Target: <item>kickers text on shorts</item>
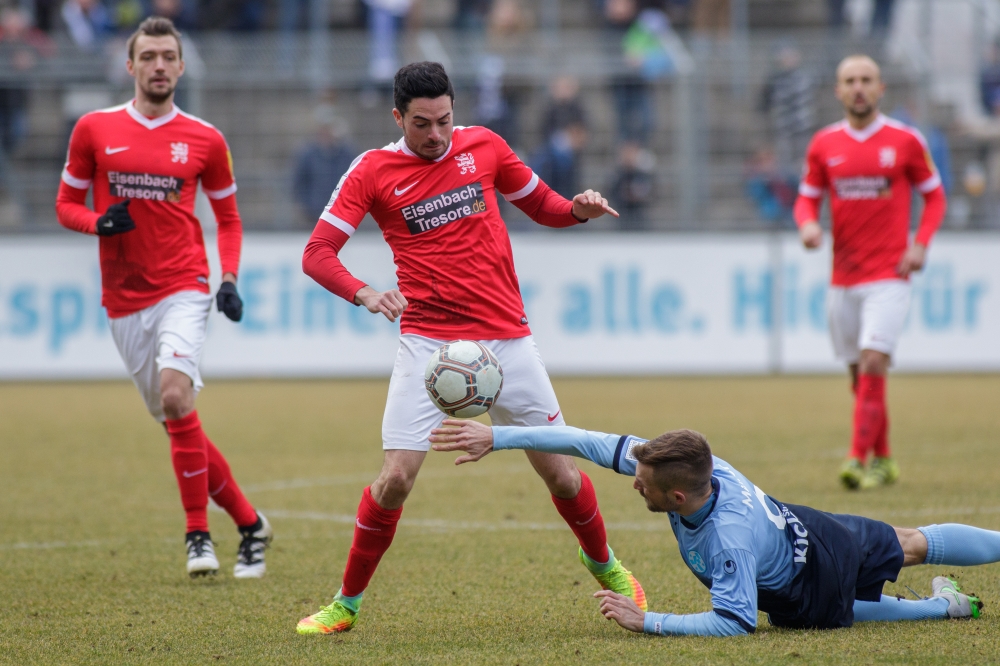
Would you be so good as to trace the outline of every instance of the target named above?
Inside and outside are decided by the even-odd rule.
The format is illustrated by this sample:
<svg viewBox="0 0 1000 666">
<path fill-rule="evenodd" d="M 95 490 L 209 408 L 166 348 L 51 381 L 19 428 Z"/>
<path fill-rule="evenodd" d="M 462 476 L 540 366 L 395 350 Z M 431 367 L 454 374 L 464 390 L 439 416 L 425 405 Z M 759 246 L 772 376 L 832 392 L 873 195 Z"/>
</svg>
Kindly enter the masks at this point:
<svg viewBox="0 0 1000 666">
<path fill-rule="evenodd" d="M 145 173 L 127 173 L 110 171 L 108 174 L 110 194 L 114 197 L 180 203 L 184 179 L 177 178 L 172 176 L 164 176 Z"/>
<path fill-rule="evenodd" d="M 805 564 L 807 560 L 807 556 L 809 545 L 808 537 L 809 535 L 808 531 L 798 518 L 786 507 L 782 507 L 782 512 L 787 524 L 792 530 L 797 538 L 793 541 L 793 562 Z"/>
<path fill-rule="evenodd" d="M 481 183 L 476 182 L 420 201 L 402 208 L 401 212 L 412 236 L 422 233 L 459 219 L 487 211 Z"/>
</svg>

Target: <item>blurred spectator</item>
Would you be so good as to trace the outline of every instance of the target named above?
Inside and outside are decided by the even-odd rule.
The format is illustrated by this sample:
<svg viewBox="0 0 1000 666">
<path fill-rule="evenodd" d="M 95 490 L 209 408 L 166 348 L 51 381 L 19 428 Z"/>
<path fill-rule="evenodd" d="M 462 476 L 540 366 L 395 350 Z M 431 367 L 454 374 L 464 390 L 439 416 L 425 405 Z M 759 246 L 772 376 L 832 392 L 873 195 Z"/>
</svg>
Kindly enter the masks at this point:
<svg viewBox="0 0 1000 666">
<path fill-rule="evenodd" d="M 493 0 L 456 0 L 457 7 L 453 22 L 454 27 L 461 30 L 475 31 L 480 32 L 484 30 L 493 5 Z"/>
<path fill-rule="evenodd" d="M 16 224 L 27 211 L 23 196 L 23 191 L 9 157 L 22 143 L 28 133 L 28 110 L 30 85 L 35 72 L 42 58 L 52 55 L 54 46 L 44 33 L 31 27 L 28 13 L 16 7 L 9 7 L 0 11 L 0 113 L 0 189 L 10 197 L 13 207 L 4 206 L 1 224 Z"/>
<path fill-rule="evenodd" d="M 670 29 L 669 20 L 662 9 L 648 7 L 639 11 L 640 6 L 637 0 L 609 0 L 605 6 L 605 17 L 612 28 L 628 25 L 622 38 L 622 47 L 626 71 L 616 78 L 612 87 L 618 116 L 618 128 L 619 138 L 624 141 L 648 142 L 653 130 L 653 91 L 650 83 L 673 73 L 673 65 L 662 42 L 663 37 Z"/>
<path fill-rule="evenodd" d="M 59 13 L 59 0 L 34 0 L 33 4 L 34 16 L 34 24 L 37 29 L 46 33 L 50 33 L 55 27 L 56 18 Z"/>
<path fill-rule="evenodd" d="M 587 142 L 587 127 L 585 114 L 580 97 L 579 83 L 573 77 L 558 77 L 551 85 L 549 105 L 543 115 L 542 130 L 544 143 L 531 160 L 533 171 L 554 190 L 564 197 L 572 198 L 578 191 L 580 153 Z"/>
<path fill-rule="evenodd" d="M 293 177 L 293 189 L 295 200 L 307 223 L 312 224 L 318 219 L 340 179 L 360 152 L 349 138 L 349 131 L 346 121 L 335 115 L 329 106 L 320 106 L 316 112 L 317 134 L 313 141 L 301 149 L 296 158 Z"/>
<path fill-rule="evenodd" d="M 617 170 L 610 194 L 611 204 L 619 212 L 618 225 L 622 231 L 642 231 L 648 227 L 647 210 L 654 197 L 655 191 L 655 156 L 635 142 L 625 142 L 619 149 Z"/>
<path fill-rule="evenodd" d="M 499 135 L 510 145 L 516 145 L 520 140 L 515 103 L 504 84 L 504 74 L 505 66 L 504 59 L 499 55 L 484 53 L 480 61 L 477 84 L 478 88 L 476 103 L 476 117 L 478 124 L 490 129 Z"/>
<path fill-rule="evenodd" d="M 986 62 L 982 66 L 979 79 L 981 102 L 986 115 L 992 117 L 1000 117 L 1000 44 L 993 44 L 988 53 Z"/>
<path fill-rule="evenodd" d="M 731 18 L 730 0 L 693 0 L 693 6 L 691 12 L 692 28 L 698 32 L 709 33 L 725 33 L 729 31 Z"/>
<path fill-rule="evenodd" d="M 792 211 L 797 194 L 798 177 L 782 171 L 773 150 L 761 147 L 748 161 L 745 168 L 745 190 L 747 195 L 755 205 L 759 216 L 765 221 L 790 228 L 794 227 Z"/>
<path fill-rule="evenodd" d="M 183 33 L 198 29 L 197 16 L 197 9 L 194 2 L 182 0 L 152 0 L 150 7 L 150 14 L 171 19 L 177 29 Z"/>
<path fill-rule="evenodd" d="M 869 28 L 871 34 L 881 36 L 886 34 L 891 23 L 894 0 L 874 0 Z M 828 8 L 828 23 L 831 28 L 842 29 L 846 22 L 846 0 L 827 0 Z"/>
<path fill-rule="evenodd" d="M 106 36 L 114 32 L 114 26 L 110 14 L 100 0 L 66 0 L 62 6 L 61 15 L 73 42 L 80 48 L 84 50 L 95 50 Z"/>
<path fill-rule="evenodd" d="M 768 77 L 762 92 L 759 107 L 760 111 L 769 115 L 776 158 L 782 171 L 798 174 L 815 125 L 815 81 L 802 64 L 802 56 L 799 50 L 790 44 L 779 46 L 775 54 L 773 71 Z"/>
<path fill-rule="evenodd" d="M 398 36 L 403 27 L 405 19 L 412 7 L 413 0 L 363 0 L 367 7 L 370 48 L 369 77 L 374 81 L 379 82 L 391 81 L 400 65 L 398 53 Z"/>
</svg>

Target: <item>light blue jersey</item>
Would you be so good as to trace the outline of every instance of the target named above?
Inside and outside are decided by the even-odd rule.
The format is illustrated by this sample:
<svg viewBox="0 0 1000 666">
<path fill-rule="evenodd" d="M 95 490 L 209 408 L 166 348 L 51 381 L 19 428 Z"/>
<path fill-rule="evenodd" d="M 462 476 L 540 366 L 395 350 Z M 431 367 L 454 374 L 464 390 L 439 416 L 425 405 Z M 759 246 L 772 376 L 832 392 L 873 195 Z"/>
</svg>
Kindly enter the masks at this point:
<svg viewBox="0 0 1000 666">
<path fill-rule="evenodd" d="M 794 574 L 793 563 L 796 557 L 805 558 L 804 542 L 799 552 L 786 531 L 786 516 L 764 492 L 722 459 L 713 456 L 712 499 L 696 513 L 685 518 L 675 513 L 668 514 L 683 559 L 695 576 L 711 590 L 713 612 L 690 615 L 645 613 L 646 633 L 667 634 L 731 635 L 753 632 L 757 625 L 758 590 L 777 592 L 788 588 Z M 558 427 L 493 427 L 494 449 L 525 449 L 570 455 L 583 458 L 627 476 L 634 476 L 637 462 L 632 453 L 634 447 L 647 441 L 636 437 L 606 434 L 562 426 Z"/>
</svg>

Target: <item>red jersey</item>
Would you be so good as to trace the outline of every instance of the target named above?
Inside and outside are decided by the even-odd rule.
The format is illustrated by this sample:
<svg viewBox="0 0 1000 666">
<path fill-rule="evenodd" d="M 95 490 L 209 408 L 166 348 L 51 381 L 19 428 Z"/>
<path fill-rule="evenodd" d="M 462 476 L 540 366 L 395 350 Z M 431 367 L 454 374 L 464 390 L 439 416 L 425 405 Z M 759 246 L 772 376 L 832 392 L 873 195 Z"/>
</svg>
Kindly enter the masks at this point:
<svg viewBox="0 0 1000 666">
<path fill-rule="evenodd" d="M 448 151 L 433 161 L 416 156 L 406 145 L 403 139 L 382 149 L 368 151 L 356 159 L 335 190 L 305 251 L 304 271 L 332 291 L 350 301 L 364 284 L 349 274 L 334 256 L 368 212 L 375 219 L 393 252 L 399 289 L 409 302 L 401 320 L 401 331 L 439 339 L 502 339 L 522 337 L 530 333 L 518 285 L 509 237 L 497 205 L 498 192 L 542 224 L 559 227 L 581 222 L 571 215 L 572 203 L 551 191 L 515 154 L 500 137 L 483 127 L 455 127 Z"/>
<path fill-rule="evenodd" d="M 111 205 L 130 198 L 129 213 L 136 224 L 135 230 L 117 235 L 100 237 L 100 257 L 104 303 L 110 317 L 120 317 L 139 311 L 178 291 L 193 290 L 207 293 L 209 270 L 201 227 L 194 213 L 196 191 L 199 179 L 215 210 L 219 227 L 218 240 L 223 272 L 238 272 L 242 231 L 235 200 L 236 189 L 228 146 L 222 134 L 215 127 L 174 107 L 168 114 L 152 119 L 144 117 L 131 103 L 86 114 L 77 123 L 72 134 L 56 207 L 59 222 L 68 228 L 93 235 L 97 218 Z M 94 212 L 84 205 L 87 190 L 93 185 Z"/>
<path fill-rule="evenodd" d="M 944 215 L 944 196 L 941 182 L 922 136 L 916 129 L 881 115 L 863 130 L 855 130 L 845 120 L 828 126 L 815 135 L 808 149 L 804 176 L 800 184 L 800 205 L 796 205 L 796 219 L 799 224 L 818 218 L 819 203 L 825 189 L 830 191 L 833 241 L 833 263 L 832 284 L 839 286 L 847 286 L 884 279 L 899 278 L 897 267 L 908 246 L 912 191 L 915 186 L 924 196 L 927 203 L 915 241 L 926 247 Z"/>
</svg>

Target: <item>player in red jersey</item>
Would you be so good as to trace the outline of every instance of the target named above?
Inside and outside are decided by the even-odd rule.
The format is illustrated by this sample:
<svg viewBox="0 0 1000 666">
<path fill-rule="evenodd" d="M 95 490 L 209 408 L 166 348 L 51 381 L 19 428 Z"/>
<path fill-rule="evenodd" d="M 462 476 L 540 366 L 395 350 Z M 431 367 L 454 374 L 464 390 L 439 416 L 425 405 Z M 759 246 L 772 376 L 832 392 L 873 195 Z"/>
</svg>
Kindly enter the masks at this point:
<svg viewBox="0 0 1000 666">
<path fill-rule="evenodd" d="M 569 227 L 613 211 L 599 193 L 588 190 L 569 201 L 556 194 L 522 163 L 501 137 L 484 128 L 453 126 L 454 90 L 441 64 L 422 62 L 401 68 L 394 79 L 394 118 L 405 136 L 398 142 L 359 156 L 338 184 L 306 248 L 302 269 L 332 293 L 394 321 L 401 317 L 400 347 L 390 383 L 383 423 L 384 466 L 378 478 L 363 492 L 342 585 L 332 604 L 298 623 L 299 634 L 327 634 L 350 629 L 356 622 L 362 596 L 382 555 L 390 546 L 402 509 L 430 445 L 429 434 L 445 418 L 425 394 L 423 371 L 433 351 L 446 341 L 462 338 L 481 341 L 496 354 L 505 372 L 503 392 L 489 414 L 495 424 L 531 426 L 565 424 L 563 415 L 531 334 L 519 291 L 508 234 L 496 202 L 501 194 L 539 223 L 551 227 Z M 645 609 L 643 589 L 608 548 L 605 529 L 592 484 L 568 456 L 528 452 L 529 459 L 550 490 L 555 507 L 579 539 L 579 557 L 603 587 L 630 596 Z M 350 274 L 337 255 L 368 212 L 374 217 L 394 254 L 399 288 L 379 292 Z"/>
<path fill-rule="evenodd" d="M 179 33 L 168 19 L 151 18 L 144 21 L 128 41 L 128 70 L 135 80 L 135 99 L 123 105 L 87 114 L 74 127 L 56 205 L 59 222 L 71 230 L 99 236 L 103 305 L 107 308 L 112 335 L 127 368 L 155 420 L 164 423 L 170 439 L 172 461 L 186 515 L 187 571 L 192 577 L 214 573 L 220 568 L 208 530 L 207 509 L 209 495 L 232 516 L 242 537 L 233 574 L 239 578 L 259 578 L 265 573 L 264 550 L 273 536 L 269 523 L 243 496 L 225 459 L 203 431 L 193 402 L 203 385 L 198 368 L 212 299 L 208 287 L 209 271 L 200 224 L 193 214 L 199 179 L 216 215 L 223 281 L 216 298 L 218 309 L 234 322 L 242 318 L 242 302 L 236 289 L 242 235 L 229 150 L 223 135 L 208 123 L 182 112 L 173 103 L 174 89 L 184 69 Z M 87 191 L 93 185 L 93 212 L 85 204 Z"/>
<path fill-rule="evenodd" d="M 852 447 L 839 476 L 846 488 L 870 488 L 894 482 L 900 473 L 889 452 L 885 383 L 891 357 L 906 319 L 910 298 L 909 274 L 923 268 L 928 244 L 943 219 L 946 206 L 945 193 L 923 137 L 916 129 L 881 115 L 878 105 L 885 91 L 878 65 L 868 56 L 850 56 L 838 66 L 836 93 L 846 112 L 845 120 L 818 131 L 809 148 L 795 213 L 802 243 L 809 249 L 819 248 L 823 236 L 818 220 L 823 191 L 830 190 L 833 244 L 832 284 L 828 298 L 828 318 L 835 354 L 849 365 L 855 399 Z M 925 205 L 913 244 L 908 241 L 912 187 L 922 193 Z M 866 472 L 865 463 L 870 452 L 875 456 Z"/>
</svg>

